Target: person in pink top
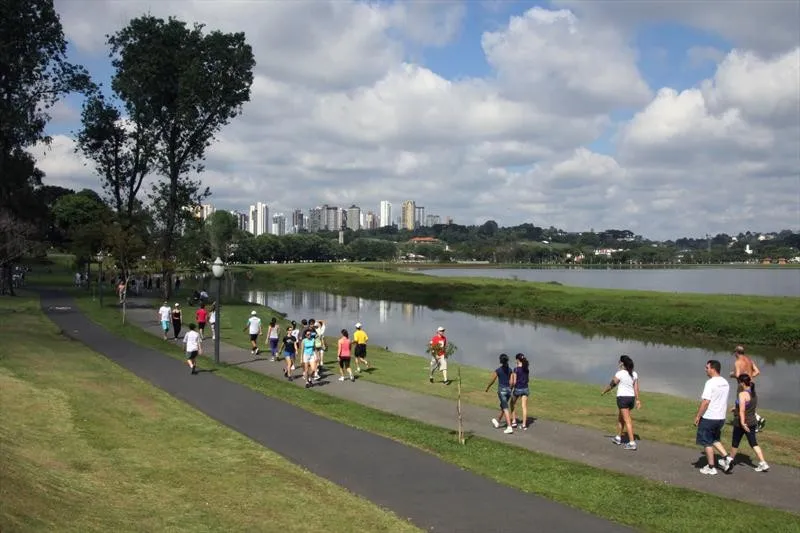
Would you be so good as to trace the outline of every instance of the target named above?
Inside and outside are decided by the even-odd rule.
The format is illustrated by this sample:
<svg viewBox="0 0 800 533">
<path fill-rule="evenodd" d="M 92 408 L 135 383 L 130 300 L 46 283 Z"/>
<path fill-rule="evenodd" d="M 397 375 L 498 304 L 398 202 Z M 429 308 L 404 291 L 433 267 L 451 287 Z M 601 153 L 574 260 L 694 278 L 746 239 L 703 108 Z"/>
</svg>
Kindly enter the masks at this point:
<svg viewBox="0 0 800 533">
<path fill-rule="evenodd" d="M 354 376 L 351 367 L 351 342 L 348 331 L 346 329 L 342 329 L 340 338 L 338 341 L 338 348 L 337 353 L 340 372 L 340 376 L 339 381 L 345 381 L 344 371 L 346 367 L 351 383 L 354 381 Z"/>
<path fill-rule="evenodd" d="M 197 327 L 198 327 L 201 339 L 203 339 L 205 335 L 205 329 L 208 317 L 208 312 L 205 308 L 205 303 L 201 303 L 199 308 L 197 309 L 196 314 Z"/>
</svg>

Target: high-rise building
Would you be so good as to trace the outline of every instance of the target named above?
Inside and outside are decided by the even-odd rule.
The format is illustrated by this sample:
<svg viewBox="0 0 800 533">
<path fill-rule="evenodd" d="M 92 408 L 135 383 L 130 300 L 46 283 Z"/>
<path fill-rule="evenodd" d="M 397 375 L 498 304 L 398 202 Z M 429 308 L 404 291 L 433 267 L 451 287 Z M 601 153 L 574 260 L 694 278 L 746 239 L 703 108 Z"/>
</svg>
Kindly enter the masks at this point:
<svg viewBox="0 0 800 533">
<path fill-rule="evenodd" d="M 426 217 L 425 222 L 425 226 L 430 227 L 440 224 L 440 216 L 438 215 L 428 214 Z"/>
<path fill-rule="evenodd" d="M 380 201 L 379 218 L 379 223 L 381 227 L 389 226 L 393 224 L 392 217 L 392 204 L 387 201 Z"/>
<path fill-rule="evenodd" d="M 273 235 L 282 236 L 286 234 L 286 218 L 284 214 L 280 213 L 272 216 L 272 230 L 271 232 Z"/>
<path fill-rule="evenodd" d="M 421 206 L 415 206 L 415 210 L 414 223 L 415 228 L 418 228 L 424 226 L 425 220 L 425 207 Z"/>
<path fill-rule="evenodd" d="M 199 206 L 199 218 L 205 220 L 215 212 L 214 206 L 210 204 L 203 204 Z"/>
<path fill-rule="evenodd" d="M 320 207 L 310 208 L 308 214 L 308 220 L 307 227 L 308 231 L 313 233 L 320 231 L 323 227 L 323 209 Z"/>
<path fill-rule="evenodd" d="M 305 223 L 306 221 L 303 212 L 299 209 L 295 209 L 292 214 L 291 229 L 291 233 L 299 233 L 305 229 Z"/>
<path fill-rule="evenodd" d="M 342 226 L 342 220 L 341 209 L 335 206 L 324 205 L 322 207 L 323 211 L 322 215 L 323 217 L 321 229 L 328 231 L 339 231 Z"/>
<path fill-rule="evenodd" d="M 353 204 L 347 211 L 347 228 L 353 231 L 359 231 L 361 228 L 361 208 Z"/>
<path fill-rule="evenodd" d="M 415 202 L 411 200 L 407 200 L 402 202 L 401 207 L 401 228 L 412 231 L 415 229 L 415 221 L 416 209 Z"/>
<path fill-rule="evenodd" d="M 374 212 L 368 211 L 364 218 L 364 228 L 369 230 L 373 230 L 378 228 L 379 224 L 378 218 Z"/>
<path fill-rule="evenodd" d="M 239 230 L 245 231 L 249 231 L 249 219 L 248 214 L 237 211 L 231 211 L 231 214 L 236 218 L 237 222 L 237 226 Z"/>
<path fill-rule="evenodd" d="M 249 223 L 248 225 L 250 233 L 256 236 L 269 233 L 270 226 L 269 211 L 267 204 L 259 202 L 249 207 Z"/>
<path fill-rule="evenodd" d="M 257 229 L 257 225 L 258 213 L 257 209 L 255 205 L 250 205 L 248 211 L 248 230 L 252 235 L 256 235 Z"/>
</svg>

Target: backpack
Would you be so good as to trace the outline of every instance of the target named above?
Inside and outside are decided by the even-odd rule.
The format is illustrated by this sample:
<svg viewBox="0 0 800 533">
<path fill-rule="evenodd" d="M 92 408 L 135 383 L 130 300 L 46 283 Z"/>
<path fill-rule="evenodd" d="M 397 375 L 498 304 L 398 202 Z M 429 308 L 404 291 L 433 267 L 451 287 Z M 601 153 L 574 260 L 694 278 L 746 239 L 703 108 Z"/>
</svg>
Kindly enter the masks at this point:
<svg viewBox="0 0 800 533">
<path fill-rule="evenodd" d="M 318 337 L 317 336 L 314 340 L 314 348 L 317 349 L 322 349 L 323 345 L 323 344 L 320 338 Z"/>
</svg>

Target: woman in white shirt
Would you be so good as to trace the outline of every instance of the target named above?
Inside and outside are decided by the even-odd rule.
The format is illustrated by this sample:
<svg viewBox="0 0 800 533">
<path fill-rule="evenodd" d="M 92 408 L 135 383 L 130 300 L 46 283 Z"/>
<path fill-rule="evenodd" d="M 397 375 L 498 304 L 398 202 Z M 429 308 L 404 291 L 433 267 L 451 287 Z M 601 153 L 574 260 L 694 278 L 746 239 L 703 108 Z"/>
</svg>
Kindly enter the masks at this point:
<svg viewBox="0 0 800 533">
<path fill-rule="evenodd" d="M 627 450 L 637 450 L 637 444 L 635 440 L 631 411 L 634 407 L 640 410 L 639 388 L 638 375 L 634 370 L 634 363 L 628 355 L 620 355 L 619 368 L 601 394 L 602 396 L 617 386 L 617 403 L 618 411 L 617 432 L 613 440 L 615 444 L 622 445 L 622 432 L 626 429 L 628 440 L 622 447 Z"/>
</svg>

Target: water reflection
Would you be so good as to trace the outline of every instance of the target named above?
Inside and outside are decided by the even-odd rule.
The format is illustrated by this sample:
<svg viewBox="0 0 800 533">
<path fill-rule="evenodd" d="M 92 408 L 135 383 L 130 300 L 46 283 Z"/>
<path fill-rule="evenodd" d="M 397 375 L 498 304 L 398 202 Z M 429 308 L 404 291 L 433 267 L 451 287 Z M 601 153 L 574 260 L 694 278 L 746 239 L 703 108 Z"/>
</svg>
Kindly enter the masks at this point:
<svg viewBox="0 0 800 533">
<path fill-rule="evenodd" d="M 643 390 L 695 398 L 699 397 L 705 378 L 703 367 L 708 358 L 721 360 L 725 374 L 731 369 L 733 359 L 730 353 L 698 348 L 688 348 L 612 338 L 598 335 L 588 338 L 565 329 L 533 322 L 472 315 L 466 313 L 435 310 L 415 304 L 375 300 L 310 291 L 253 291 L 244 293 L 247 300 L 287 313 L 292 319 L 317 318 L 329 320 L 332 332 L 344 327 L 351 329 L 356 322 L 362 322 L 373 344 L 386 346 L 393 351 L 423 356 L 426 342 L 440 324 L 447 328 L 449 338 L 460 347 L 455 360 L 477 367 L 493 368 L 500 352 L 515 353 L 521 351 L 532 357 L 535 375 L 553 379 L 604 384 L 615 369 L 619 354 L 628 353 L 633 357 L 641 377 Z M 794 412 L 800 412 L 800 360 L 752 355 L 763 371 L 758 379 L 761 404 L 766 408 Z"/>
</svg>

